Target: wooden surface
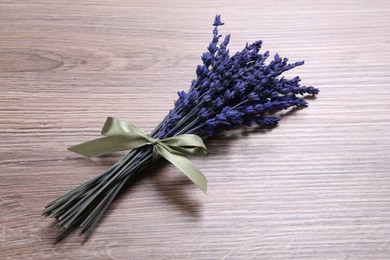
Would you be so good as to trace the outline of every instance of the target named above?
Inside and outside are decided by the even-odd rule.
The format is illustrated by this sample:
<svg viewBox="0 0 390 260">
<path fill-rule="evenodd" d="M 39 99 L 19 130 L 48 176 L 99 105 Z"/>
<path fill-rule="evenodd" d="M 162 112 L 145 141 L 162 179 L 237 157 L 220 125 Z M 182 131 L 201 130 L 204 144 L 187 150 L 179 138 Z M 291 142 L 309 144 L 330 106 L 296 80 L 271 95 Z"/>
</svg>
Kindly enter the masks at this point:
<svg viewBox="0 0 390 260">
<path fill-rule="evenodd" d="M 255 1 L 97 1 L 0 1 L 0 258 L 5 259 L 315 259 L 390 259 L 390 5 L 388 1 Z M 279 127 L 270 130 L 252 129 L 230 132 L 208 142 L 209 153 L 208 157 L 191 159 L 208 176 L 210 192 L 205 196 L 172 166 L 164 162 L 158 163 L 133 185 L 129 186 L 112 205 L 93 235 L 85 244 L 81 245 L 81 238 L 75 233 L 59 244 L 52 244 L 59 232 L 51 226 L 56 222 L 40 215 L 45 204 L 101 172 L 121 157 L 121 153 L 101 159 L 87 160 L 67 151 L 65 147 L 99 136 L 100 129 L 107 115 L 119 117 L 149 131 L 160 121 L 171 107 L 178 91 L 187 89 L 195 74 L 195 69 L 211 38 L 212 20 L 218 12 L 226 24 L 221 30 L 222 34 L 232 33 L 231 51 L 238 51 L 247 42 L 263 39 L 265 50 L 289 57 L 292 61 L 305 60 L 306 65 L 290 72 L 289 76 L 301 75 L 303 84 L 317 86 L 321 91 L 318 98 L 309 100 L 311 107 L 285 115 Z"/>
</svg>

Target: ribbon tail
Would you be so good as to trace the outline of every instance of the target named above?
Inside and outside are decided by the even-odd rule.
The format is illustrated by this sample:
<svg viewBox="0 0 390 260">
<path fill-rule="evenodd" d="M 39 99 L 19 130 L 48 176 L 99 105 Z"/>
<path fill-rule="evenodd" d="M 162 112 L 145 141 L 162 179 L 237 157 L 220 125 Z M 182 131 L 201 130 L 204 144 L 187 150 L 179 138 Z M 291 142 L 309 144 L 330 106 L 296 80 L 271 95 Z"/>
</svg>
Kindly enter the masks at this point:
<svg viewBox="0 0 390 260">
<path fill-rule="evenodd" d="M 130 143 L 126 137 L 122 136 L 108 136 L 89 141 L 73 146 L 69 147 L 68 150 L 79 154 L 86 157 L 92 157 L 109 153 L 137 148 L 140 147 Z"/>
<path fill-rule="evenodd" d="M 156 149 L 158 154 L 160 155 L 174 165 L 182 172 L 195 184 L 206 194 L 207 192 L 207 179 L 193 163 L 183 156 L 172 153 L 171 153 L 161 146 L 159 145 L 155 145 L 154 149 Z"/>
</svg>

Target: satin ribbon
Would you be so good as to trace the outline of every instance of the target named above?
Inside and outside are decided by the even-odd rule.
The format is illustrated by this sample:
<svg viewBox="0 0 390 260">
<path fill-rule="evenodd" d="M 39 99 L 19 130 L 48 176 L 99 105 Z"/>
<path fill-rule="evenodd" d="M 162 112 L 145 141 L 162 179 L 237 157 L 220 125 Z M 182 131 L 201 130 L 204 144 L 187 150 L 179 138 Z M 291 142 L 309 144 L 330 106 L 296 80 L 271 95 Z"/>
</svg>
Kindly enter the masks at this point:
<svg viewBox="0 0 390 260">
<path fill-rule="evenodd" d="M 182 172 L 205 193 L 207 192 L 207 179 L 194 164 L 185 157 L 187 155 L 201 156 L 207 153 L 207 149 L 199 136 L 191 134 L 184 134 L 163 139 L 154 138 L 144 133 L 140 128 L 116 118 L 108 117 L 105 123 L 101 133 L 104 137 L 82 143 L 68 148 L 71 151 L 87 157 L 92 157 L 113 152 L 139 148 L 148 145 L 153 145 L 153 160 L 163 157 L 178 168 Z"/>
</svg>

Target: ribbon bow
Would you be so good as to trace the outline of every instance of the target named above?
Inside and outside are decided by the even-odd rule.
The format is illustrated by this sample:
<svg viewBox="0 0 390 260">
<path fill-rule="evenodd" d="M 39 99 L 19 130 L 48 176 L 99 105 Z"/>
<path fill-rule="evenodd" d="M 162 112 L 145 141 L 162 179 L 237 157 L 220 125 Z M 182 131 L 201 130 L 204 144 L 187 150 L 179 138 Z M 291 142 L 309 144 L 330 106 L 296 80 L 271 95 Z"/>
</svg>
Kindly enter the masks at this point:
<svg viewBox="0 0 390 260">
<path fill-rule="evenodd" d="M 140 129 L 133 125 L 116 118 L 108 117 L 104 125 L 101 133 L 104 137 L 82 143 L 68 148 L 71 151 L 87 157 L 91 157 L 118 151 L 133 149 L 148 145 L 153 145 L 153 160 L 163 157 L 178 168 L 181 171 L 205 193 L 207 190 L 207 179 L 184 155 L 192 155 L 197 156 L 206 154 L 207 150 L 202 140 L 199 136 L 191 134 L 184 134 L 164 139 L 153 138 L 145 133 Z"/>
</svg>

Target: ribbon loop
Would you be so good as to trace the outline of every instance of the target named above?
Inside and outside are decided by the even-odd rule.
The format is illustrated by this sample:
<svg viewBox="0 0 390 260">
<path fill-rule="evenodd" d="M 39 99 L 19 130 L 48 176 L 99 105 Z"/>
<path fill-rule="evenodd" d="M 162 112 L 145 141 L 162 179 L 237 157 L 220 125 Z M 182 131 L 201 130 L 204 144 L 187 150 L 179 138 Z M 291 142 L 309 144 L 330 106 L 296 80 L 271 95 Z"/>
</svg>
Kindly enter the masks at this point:
<svg viewBox="0 0 390 260">
<path fill-rule="evenodd" d="M 68 148 L 71 151 L 87 157 L 91 157 L 118 151 L 134 149 L 147 145 L 153 145 L 153 161 L 161 156 L 173 164 L 181 171 L 205 193 L 207 192 L 207 178 L 184 156 L 189 155 L 199 156 L 207 153 L 207 149 L 202 140 L 199 136 L 191 134 L 184 134 L 164 139 L 154 138 L 146 134 L 138 127 L 116 118 L 108 117 L 101 132 L 104 137 L 82 143 Z"/>
</svg>

